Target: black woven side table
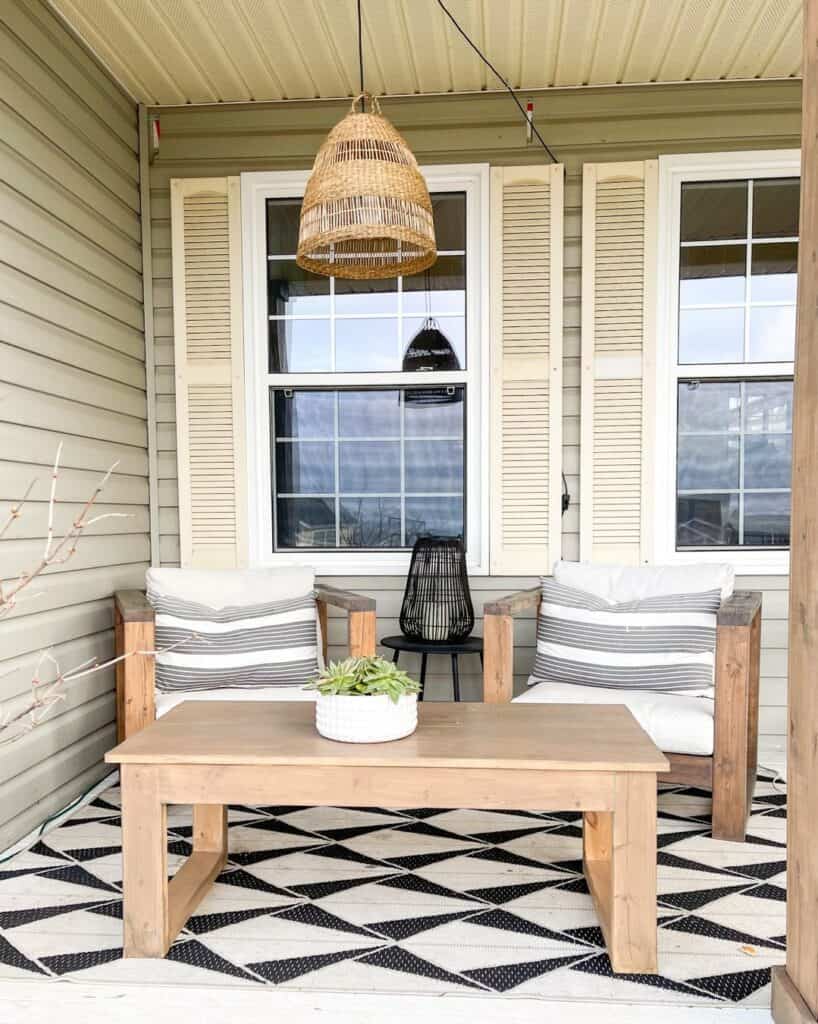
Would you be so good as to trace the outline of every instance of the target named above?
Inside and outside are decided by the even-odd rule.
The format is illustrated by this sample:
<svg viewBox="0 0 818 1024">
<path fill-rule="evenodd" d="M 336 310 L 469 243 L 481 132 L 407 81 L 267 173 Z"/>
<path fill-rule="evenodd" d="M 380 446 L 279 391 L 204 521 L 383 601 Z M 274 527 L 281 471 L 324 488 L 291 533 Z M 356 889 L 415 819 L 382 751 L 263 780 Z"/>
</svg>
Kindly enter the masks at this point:
<svg viewBox="0 0 818 1024">
<path fill-rule="evenodd" d="M 426 669 L 428 654 L 450 655 L 451 661 L 454 700 L 460 702 L 460 688 L 458 658 L 460 654 L 479 654 L 482 667 L 483 662 L 483 637 L 469 637 L 460 641 L 434 641 L 410 638 L 402 635 L 396 635 L 385 638 L 381 641 L 382 645 L 394 651 L 393 662 L 397 663 L 401 652 L 421 653 L 420 687 L 419 701 L 424 699 Z"/>
</svg>

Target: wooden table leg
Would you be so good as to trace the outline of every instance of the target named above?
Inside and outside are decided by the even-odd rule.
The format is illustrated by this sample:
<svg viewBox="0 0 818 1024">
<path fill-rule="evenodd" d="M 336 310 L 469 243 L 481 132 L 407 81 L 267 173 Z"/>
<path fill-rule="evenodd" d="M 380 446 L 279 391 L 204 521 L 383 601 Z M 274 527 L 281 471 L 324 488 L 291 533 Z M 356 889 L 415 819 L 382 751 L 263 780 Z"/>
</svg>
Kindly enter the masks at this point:
<svg viewBox="0 0 818 1024">
<path fill-rule="evenodd" d="M 129 957 L 164 957 L 169 945 L 168 921 L 167 842 L 167 807 L 159 800 L 156 770 L 147 766 L 123 764 L 121 768 L 123 875 L 123 912 L 124 956 Z"/>
<path fill-rule="evenodd" d="M 617 774 L 614 812 L 586 812 L 584 816 L 583 853 L 586 877 L 606 941 L 613 970 L 618 973 L 657 973 L 656 855 L 656 777 L 654 773 L 632 773 Z"/>
<path fill-rule="evenodd" d="M 168 934 L 170 942 L 176 936 L 203 898 L 222 869 L 227 859 L 227 807 L 216 804 L 198 804 L 193 806 L 193 851 L 170 882 L 168 897 Z"/>
</svg>

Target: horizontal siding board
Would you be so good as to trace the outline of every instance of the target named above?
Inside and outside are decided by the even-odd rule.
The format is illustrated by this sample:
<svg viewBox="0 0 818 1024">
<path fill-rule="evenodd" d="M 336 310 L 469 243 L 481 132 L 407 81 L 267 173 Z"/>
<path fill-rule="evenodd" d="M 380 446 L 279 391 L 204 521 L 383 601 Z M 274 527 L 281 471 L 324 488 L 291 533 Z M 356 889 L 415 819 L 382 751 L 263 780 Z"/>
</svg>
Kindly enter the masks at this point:
<svg viewBox="0 0 818 1024">
<path fill-rule="evenodd" d="M 19 500 L 33 481 L 33 488 L 29 496 L 30 501 L 47 501 L 51 485 L 50 476 L 54 451 L 49 463 L 39 464 L 8 462 L 0 461 L 0 499 L 15 501 Z M 67 468 L 71 461 L 70 456 L 63 463 L 58 482 L 58 496 L 60 501 L 86 502 L 102 479 L 102 472 L 95 470 L 80 470 Z M 148 481 L 143 475 L 130 475 L 114 472 L 109 479 L 104 491 L 104 499 L 107 504 L 148 505 Z M 66 443 L 65 450 L 70 452 L 72 445 L 81 444 L 81 439 L 70 438 Z"/>
<path fill-rule="evenodd" d="M 10 616 L 4 623 L 2 674 L 0 681 L 0 698 L 4 701 L 24 691 L 25 685 L 20 685 L 42 649 L 50 648 L 59 656 L 65 669 L 74 667 L 90 656 L 87 651 L 89 637 L 93 655 L 99 653 L 99 635 L 112 629 L 114 621 L 112 600 L 106 596 L 95 599 L 78 600 L 62 608 L 36 611 L 37 605 L 33 604 L 28 614 Z"/>
<path fill-rule="evenodd" d="M 127 415 L 70 399 L 51 395 L 12 384 L 2 384 L 3 369 L 0 365 L 0 391 L 3 403 L 2 416 L 8 422 L 51 430 L 63 430 L 67 434 L 89 437 L 145 448 L 147 435 L 146 419 Z"/>
<path fill-rule="evenodd" d="M 150 558 L 149 539 L 146 535 L 131 535 L 123 534 L 112 536 L 83 536 L 70 560 L 61 564 L 52 564 L 47 571 L 50 576 L 85 568 L 107 567 L 138 562 L 148 562 Z M 43 550 L 42 540 L 5 540 L 0 548 L 0 579 L 10 580 L 29 567 L 38 564 Z"/>
<path fill-rule="evenodd" d="M 82 602 L 100 600 L 110 601 L 113 593 L 125 589 L 144 589 L 147 564 L 144 558 L 136 562 L 88 568 L 83 568 L 70 561 L 66 570 L 55 576 L 39 577 L 26 587 L 25 602 L 21 598 L 19 610 L 15 615 L 16 620 L 32 612 L 43 613 L 52 609 L 65 608 Z"/>
<path fill-rule="evenodd" d="M 30 479 L 41 474 L 52 467 L 59 442 L 63 442 L 61 465 L 64 471 L 73 469 L 88 470 L 100 475 L 117 463 L 117 475 L 142 478 L 145 491 L 147 487 L 148 461 L 146 449 L 136 446 L 128 446 L 98 439 L 67 436 L 58 430 L 36 429 L 27 426 L 0 421 L 0 451 L 8 462 L 18 462 L 31 467 Z M 4 481 L 4 486 L 0 487 L 0 498 L 14 498 L 23 492 L 13 487 L 11 481 Z M 106 500 L 110 500 L 111 493 L 109 487 L 106 491 Z M 62 478 L 60 493 L 65 495 Z"/>
<path fill-rule="evenodd" d="M 50 176 L 44 168 L 31 162 L 9 145 L 5 139 L 0 142 L 0 178 L 9 188 L 27 197 L 31 203 L 49 212 L 52 216 L 84 238 L 88 239 L 138 274 L 141 274 L 141 248 L 137 238 L 100 215 L 100 211 L 89 204 L 86 197 L 74 194 L 66 184 Z"/>
<path fill-rule="evenodd" d="M 148 505 L 115 505 L 98 502 L 93 505 L 92 517 L 106 516 L 88 527 L 82 536 L 95 536 L 117 534 L 144 534 L 149 532 Z M 5 535 L 6 540 L 42 538 L 48 527 L 49 511 L 47 502 L 27 502 L 21 515 L 14 521 Z M 54 506 L 53 523 L 56 537 L 63 536 L 70 530 L 83 506 L 81 502 L 71 503 L 60 501 Z M 0 500 L 0 523 L 11 513 L 14 502 Z"/>
<path fill-rule="evenodd" d="M 63 399 L 77 402 L 85 406 L 126 415 L 142 421 L 146 412 L 144 390 L 102 377 L 95 373 L 55 359 L 0 342 L 0 380 L 6 383 L 28 388 L 36 385 L 36 392 L 50 394 L 59 394 Z"/>
<path fill-rule="evenodd" d="M 139 389 L 143 394 L 147 385 L 143 358 L 128 355 L 75 333 L 65 330 L 48 320 L 4 303 L 0 305 L 0 341 L 15 347 L 94 374 L 105 382 L 113 381 Z"/>
</svg>

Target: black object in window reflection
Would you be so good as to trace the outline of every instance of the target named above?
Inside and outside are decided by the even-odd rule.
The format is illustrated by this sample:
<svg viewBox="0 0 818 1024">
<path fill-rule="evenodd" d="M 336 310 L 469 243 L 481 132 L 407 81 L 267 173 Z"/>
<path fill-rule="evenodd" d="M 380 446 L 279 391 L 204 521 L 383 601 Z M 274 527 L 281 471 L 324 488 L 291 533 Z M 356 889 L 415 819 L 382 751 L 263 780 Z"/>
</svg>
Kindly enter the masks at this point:
<svg viewBox="0 0 818 1024">
<path fill-rule="evenodd" d="M 446 335 L 442 332 L 437 321 L 429 316 L 424 322 L 420 331 L 411 339 L 403 357 L 402 368 L 404 372 L 445 371 L 460 370 L 460 363 L 454 350 Z"/>
</svg>

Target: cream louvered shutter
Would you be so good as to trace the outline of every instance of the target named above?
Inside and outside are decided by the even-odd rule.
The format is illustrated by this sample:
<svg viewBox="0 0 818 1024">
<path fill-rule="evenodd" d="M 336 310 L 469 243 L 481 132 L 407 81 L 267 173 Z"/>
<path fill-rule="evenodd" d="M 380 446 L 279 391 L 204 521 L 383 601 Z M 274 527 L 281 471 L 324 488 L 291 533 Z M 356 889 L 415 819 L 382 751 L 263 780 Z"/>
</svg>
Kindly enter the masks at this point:
<svg viewBox="0 0 818 1024">
<path fill-rule="evenodd" d="M 491 198 L 492 303 L 491 330 L 491 572 L 525 575 L 549 573 L 561 550 L 562 295 L 564 169 L 562 165 L 493 168 Z"/>
<path fill-rule="evenodd" d="M 239 177 L 202 179 L 179 179 L 171 181 L 175 371 L 181 566 L 224 568 L 246 565 L 247 540 L 245 500 L 246 474 L 242 309 L 240 181 Z"/>
<path fill-rule="evenodd" d="M 652 404 L 655 392 L 654 378 L 658 167 L 656 160 L 583 166 L 581 449 L 580 484 L 580 556 L 583 560 L 635 564 L 648 560 L 652 469 Z"/>
</svg>

